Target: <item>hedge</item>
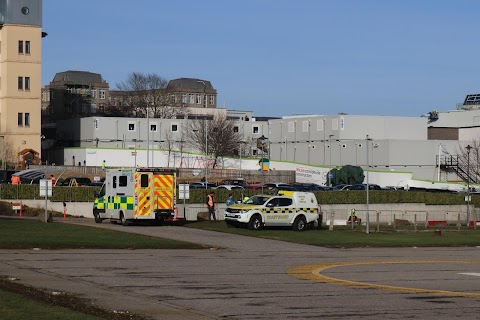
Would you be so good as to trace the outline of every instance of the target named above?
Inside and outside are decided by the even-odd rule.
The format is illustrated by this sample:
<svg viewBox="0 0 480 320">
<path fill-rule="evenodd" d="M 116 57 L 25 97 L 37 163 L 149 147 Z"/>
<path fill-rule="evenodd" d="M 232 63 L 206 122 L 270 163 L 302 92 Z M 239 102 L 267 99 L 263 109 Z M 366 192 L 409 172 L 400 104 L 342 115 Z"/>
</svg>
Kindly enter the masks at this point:
<svg viewBox="0 0 480 320">
<path fill-rule="evenodd" d="M 371 190 L 369 193 L 369 203 L 424 203 L 430 205 L 443 205 L 450 204 L 454 205 L 465 204 L 464 198 L 465 194 L 436 193 L 412 191 L 397 191 Z M 93 202 L 95 198 L 95 192 L 99 191 L 100 187 L 54 187 L 51 200 L 57 202 Z M 315 193 L 320 204 L 359 204 L 366 203 L 366 191 L 344 191 L 323 191 Z M 28 199 L 45 199 L 39 196 L 39 185 L 9 185 L 5 184 L 0 186 L 0 198 L 5 200 Z M 216 195 L 216 201 L 219 203 L 225 202 L 229 193 L 232 193 L 235 201 L 242 199 L 245 195 L 249 197 L 256 194 L 260 194 L 262 190 L 221 190 L 217 189 L 213 190 Z M 191 197 L 185 201 L 187 204 L 204 203 L 207 192 L 205 189 L 190 189 L 189 196 Z M 472 205 L 480 206 L 480 196 L 472 195 Z M 177 202 L 183 203 L 183 199 L 179 199 L 177 192 Z"/>
</svg>

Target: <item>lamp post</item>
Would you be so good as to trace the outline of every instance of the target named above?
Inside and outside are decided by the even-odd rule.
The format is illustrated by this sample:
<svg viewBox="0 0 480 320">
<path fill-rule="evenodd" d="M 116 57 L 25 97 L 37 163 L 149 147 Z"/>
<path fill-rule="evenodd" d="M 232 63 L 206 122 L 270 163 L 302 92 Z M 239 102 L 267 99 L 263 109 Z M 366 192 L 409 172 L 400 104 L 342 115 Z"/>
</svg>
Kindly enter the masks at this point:
<svg viewBox="0 0 480 320">
<path fill-rule="evenodd" d="M 260 143 L 262 147 L 262 151 L 261 166 L 262 180 L 262 195 L 264 192 L 264 164 L 265 150 L 265 146 L 267 142 L 268 139 L 262 135 L 259 139 Z"/>
<path fill-rule="evenodd" d="M 329 156 L 329 167 L 330 169 L 328 173 L 328 186 L 331 186 L 331 168 L 332 162 L 331 157 L 332 153 L 331 144 L 331 138 L 335 135 L 329 135 L 329 151 L 330 149 Z"/>
<path fill-rule="evenodd" d="M 339 146 L 339 168 L 342 168 L 342 150 L 343 146 L 341 141 L 340 139 Z"/>
<path fill-rule="evenodd" d="M 147 167 L 149 167 L 149 161 L 150 155 L 149 157 L 150 149 L 149 151 L 150 134 L 150 130 L 149 113 L 149 108 L 148 103 L 146 107 L 147 119 Z"/>
<path fill-rule="evenodd" d="M 371 140 L 370 138 L 369 140 L 369 135 L 366 135 L 366 157 L 367 167 L 366 186 L 366 233 L 369 234 L 369 144 Z"/>
<path fill-rule="evenodd" d="M 467 152 L 467 197 L 466 195 L 467 203 L 467 226 L 469 225 L 470 219 L 470 174 L 470 152 L 472 148 L 472 146 L 468 145 L 466 146 Z M 476 225 L 476 221 L 474 221 L 474 225 Z"/>
<path fill-rule="evenodd" d="M 135 169 L 137 165 L 136 164 L 137 154 L 136 145 L 137 139 L 133 139 L 132 141 L 134 142 L 134 167 Z"/>
<path fill-rule="evenodd" d="M 205 168 L 205 189 L 208 189 L 208 123 L 206 117 L 205 118 L 205 159 L 206 163 Z M 206 89 L 206 85 L 205 81 L 201 80 L 196 81 L 203 84 L 203 102 L 204 108 L 207 108 L 207 100 Z"/>
<path fill-rule="evenodd" d="M 310 146 L 311 140 L 311 129 L 310 120 L 308 120 L 308 141 L 309 139 L 308 143 L 307 148 L 308 146 L 308 156 L 307 161 L 310 166 L 310 152 L 311 144 Z"/>
<path fill-rule="evenodd" d="M 243 176 L 242 171 L 242 144 L 244 144 L 247 142 L 243 141 L 239 141 L 239 153 L 240 161 L 239 166 L 240 174 L 240 178 L 244 177 Z"/>
<path fill-rule="evenodd" d="M 4 144 L 5 141 L 3 141 L 2 148 L 2 169 L 4 170 L 7 168 L 4 168 L 4 151 L 5 153 Z M 42 150 L 42 143 L 45 141 L 46 137 L 45 135 L 41 135 L 40 138 L 40 150 Z M 47 150 L 47 156 L 45 162 L 48 166 L 49 158 L 49 154 Z M 42 164 L 41 157 L 40 159 L 40 164 Z M 4 140 L 4 136 L 3 139 Z"/>
</svg>

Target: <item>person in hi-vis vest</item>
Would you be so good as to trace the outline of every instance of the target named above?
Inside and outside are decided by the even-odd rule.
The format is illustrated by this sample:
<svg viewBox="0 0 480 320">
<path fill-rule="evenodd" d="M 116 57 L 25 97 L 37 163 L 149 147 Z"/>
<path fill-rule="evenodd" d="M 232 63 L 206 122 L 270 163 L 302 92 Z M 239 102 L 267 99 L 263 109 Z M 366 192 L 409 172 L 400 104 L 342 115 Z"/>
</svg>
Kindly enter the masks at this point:
<svg viewBox="0 0 480 320">
<path fill-rule="evenodd" d="M 206 198 L 206 205 L 208 209 L 209 215 L 209 221 L 216 220 L 215 213 L 215 208 L 214 193 L 213 191 L 209 193 Z"/>
</svg>

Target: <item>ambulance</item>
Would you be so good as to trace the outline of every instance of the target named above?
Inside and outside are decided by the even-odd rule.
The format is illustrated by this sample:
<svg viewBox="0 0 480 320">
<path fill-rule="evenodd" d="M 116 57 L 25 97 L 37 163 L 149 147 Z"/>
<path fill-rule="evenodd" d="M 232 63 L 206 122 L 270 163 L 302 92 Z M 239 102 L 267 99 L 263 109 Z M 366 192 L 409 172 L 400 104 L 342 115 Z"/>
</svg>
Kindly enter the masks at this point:
<svg viewBox="0 0 480 320">
<path fill-rule="evenodd" d="M 126 226 L 133 222 L 148 221 L 159 223 L 170 220 L 176 219 L 176 178 L 178 174 L 177 169 L 169 168 L 128 168 L 124 169 L 107 169 L 105 181 L 100 192 L 95 200 L 93 207 L 93 214 L 96 223 L 100 223 L 105 219 L 109 219 L 113 222 L 121 222 L 121 224 Z"/>
<path fill-rule="evenodd" d="M 320 209 L 315 194 L 311 192 L 283 191 L 279 191 L 277 195 L 259 195 L 253 196 L 241 204 L 236 204 L 228 206 L 224 214 L 224 218 L 228 226 L 246 226 L 252 230 L 259 230 L 266 226 L 290 226 L 296 231 L 304 231 L 309 224 L 313 224 L 320 219 Z"/>
</svg>

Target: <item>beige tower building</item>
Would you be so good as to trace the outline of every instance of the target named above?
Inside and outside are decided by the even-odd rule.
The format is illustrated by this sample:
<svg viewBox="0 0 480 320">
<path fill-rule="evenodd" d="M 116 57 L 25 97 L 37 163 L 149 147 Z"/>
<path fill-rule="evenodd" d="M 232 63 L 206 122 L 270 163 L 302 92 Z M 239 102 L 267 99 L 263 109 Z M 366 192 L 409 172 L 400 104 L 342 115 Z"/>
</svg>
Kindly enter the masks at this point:
<svg viewBox="0 0 480 320">
<path fill-rule="evenodd" d="M 41 142 L 41 68 L 42 34 L 42 4 L 42 0 L 0 0 L 0 136 L 2 148 L 2 158 L 9 166 L 14 165 L 18 168 L 22 168 L 28 158 L 32 164 L 40 162 Z"/>
</svg>

